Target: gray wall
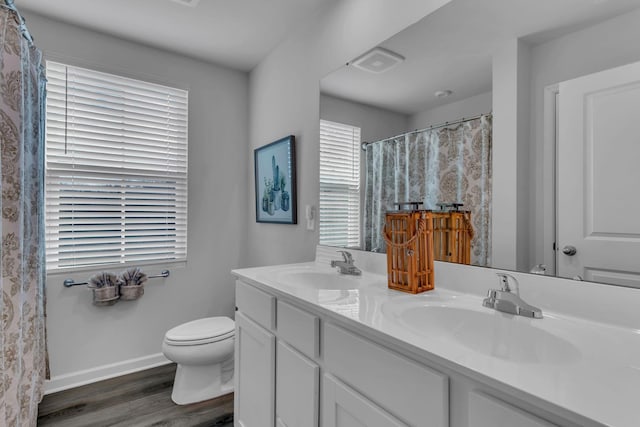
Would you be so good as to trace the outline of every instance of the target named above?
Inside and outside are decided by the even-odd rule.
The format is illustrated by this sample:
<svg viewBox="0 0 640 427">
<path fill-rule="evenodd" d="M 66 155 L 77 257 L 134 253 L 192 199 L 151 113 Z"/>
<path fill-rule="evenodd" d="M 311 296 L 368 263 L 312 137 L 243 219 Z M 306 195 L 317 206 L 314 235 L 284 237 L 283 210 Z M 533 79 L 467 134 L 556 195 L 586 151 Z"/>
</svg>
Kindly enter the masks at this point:
<svg viewBox="0 0 640 427">
<path fill-rule="evenodd" d="M 257 224 L 253 212 L 248 219 L 247 226 L 249 239 L 248 264 L 252 266 L 313 260 L 318 238 L 317 228 L 313 231 L 307 231 L 304 225 L 304 207 L 308 204 L 317 207 L 319 190 L 318 176 L 319 126 L 319 82 L 322 77 L 448 2 L 448 0 L 406 0 L 391 2 L 383 0 L 350 0 L 330 3 L 318 16 L 312 25 L 299 29 L 279 46 L 250 73 L 250 146 L 246 159 L 253 168 L 253 150 L 289 134 L 296 135 L 298 187 L 298 225 Z M 249 210 L 254 210 L 254 184 L 249 183 L 247 195 Z"/>
<path fill-rule="evenodd" d="M 474 117 L 483 114 L 488 113 L 492 111 L 492 92 L 489 91 L 454 102 L 413 114 L 409 119 L 409 129 L 422 129 L 432 125 L 435 125 L 464 118 Z"/>
<path fill-rule="evenodd" d="M 182 264 L 143 266 L 146 273 L 155 273 L 166 267 L 172 269 L 169 279 L 152 279 L 147 282 L 145 294 L 139 301 L 122 302 L 110 307 L 94 307 L 91 303 L 91 292 L 83 286 L 65 289 L 61 282 L 68 277 L 84 281 L 95 272 L 87 271 L 71 274 L 52 274 L 47 277 L 47 319 L 49 350 L 53 380 L 48 386 L 49 390 L 89 381 L 101 376 L 116 374 L 162 362 L 161 345 L 165 331 L 177 324 L 198 318 L 216 315 L 234 316 L 234 281 L 229 271 L 241 265 L 246 256 L 246 223 L 248 219 L 246 193 L 249 180 L 246 152 L 248 136 L 248 74 L 231 70 L 64 24 L 31 14 L 25 14 L 31 33 L 47 58 L 103 71 L 178 87 L 189 90 L 189 172 L 188 262 Z"/>
<path fill-rule="evenodd" d="M 321 94 L 320 99 L 320 118 L 326 120 L 337 122 L 359 127 L 361 128 L 361 137 L 362 141 L 372 142 L 397 135 L 405 132 L 409 130 L 408 119 L 406 115 L 330 96 Z"/>
</svg>

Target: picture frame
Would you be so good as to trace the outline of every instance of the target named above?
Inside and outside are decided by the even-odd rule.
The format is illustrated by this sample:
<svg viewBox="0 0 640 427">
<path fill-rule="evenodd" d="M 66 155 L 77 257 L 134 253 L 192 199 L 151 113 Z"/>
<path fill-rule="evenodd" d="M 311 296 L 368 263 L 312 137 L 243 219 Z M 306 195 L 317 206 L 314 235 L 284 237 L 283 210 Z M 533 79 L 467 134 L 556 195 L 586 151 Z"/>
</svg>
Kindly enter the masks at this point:
<svg viewBox="0 0 640 427">
<path fill-rule="evenodd" d="M 256 222 L 263 223 L 297 224 L 296 164 L 295 145 L 295 138 L 292 134 L 254 150 Z"/>
</svg>

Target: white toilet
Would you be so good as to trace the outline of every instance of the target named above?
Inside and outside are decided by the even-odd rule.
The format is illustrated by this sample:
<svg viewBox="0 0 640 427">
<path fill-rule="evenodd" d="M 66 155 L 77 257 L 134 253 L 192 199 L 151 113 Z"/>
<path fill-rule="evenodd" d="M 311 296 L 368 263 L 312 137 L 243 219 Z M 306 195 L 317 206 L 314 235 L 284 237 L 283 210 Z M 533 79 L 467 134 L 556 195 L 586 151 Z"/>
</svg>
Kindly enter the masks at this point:
<svg viewBox="0 0 640 427">
<path fill-rule="evenodd" d="M 235 324 L 233 320 L 227 317 L 209 317 L 185 323 L 171 329 L 165 334 L 162 349 L 164 356 L 177 364 L 177 369 L 171 397 L 176 404 L 182 405 L 210 399 L 233 391 L 233 380 L 234 360 L 233 362 Z"/>
</svg>

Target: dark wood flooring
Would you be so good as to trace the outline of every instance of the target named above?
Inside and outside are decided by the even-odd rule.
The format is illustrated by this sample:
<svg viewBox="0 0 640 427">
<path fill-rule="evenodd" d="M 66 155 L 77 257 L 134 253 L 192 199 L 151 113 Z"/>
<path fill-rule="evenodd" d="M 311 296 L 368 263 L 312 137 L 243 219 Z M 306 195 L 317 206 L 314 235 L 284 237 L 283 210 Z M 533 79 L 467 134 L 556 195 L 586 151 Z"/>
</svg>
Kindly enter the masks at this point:
<svg viewBox="0 0 640 427">
<path fill-rule="evenodd" d="M 233 427 L 233 393 L 218 398 L 189 405 L 175 405 L 170 398 L 176 366 L 171 364 L 155 368 L 48 395 L 47 394 L 39 405 L 38 426 L 67 427 L 105 427 L 109 426 L 126 427 Z"/>
</svg>

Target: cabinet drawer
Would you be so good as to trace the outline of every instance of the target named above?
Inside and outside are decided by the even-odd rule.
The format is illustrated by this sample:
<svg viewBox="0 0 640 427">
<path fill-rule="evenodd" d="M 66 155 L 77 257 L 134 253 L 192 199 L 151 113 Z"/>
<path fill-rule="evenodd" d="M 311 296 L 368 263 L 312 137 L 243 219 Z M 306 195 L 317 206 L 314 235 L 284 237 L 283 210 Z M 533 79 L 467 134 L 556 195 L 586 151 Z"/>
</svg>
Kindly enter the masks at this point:
<svg viewBox="0 0 640 427">
<path fill-rule="evenodd" d="M 290 344 L 308 357 L 315 358 L 319 357 L 319 318 L 293 306 L 283 301 L 277 301 L 277 321 L 278 337 Z"/>
<path fill-rule="evenodd" d="M 276 298 L 271 295 L 241 281 L 237 279 L 236 284 L 236 305 L 240 311 L 262 326 L 271 330 L 275 330 L 275 316 Z"/>
<path fill-rule="evenodd" d="M 334 325 L 324 323 L 324 337 L 323 356 L 327 370 L 356 390 L 410 426 L 447 427 L 448 423 L 449 404 L 448 377 L 438 372 Z"/>
</svg>

